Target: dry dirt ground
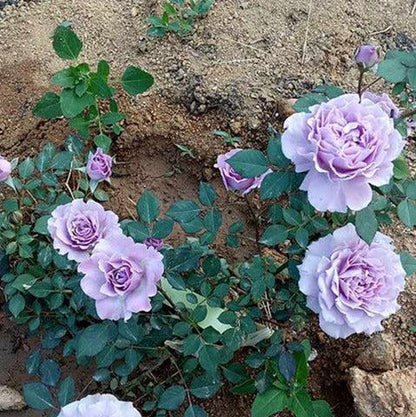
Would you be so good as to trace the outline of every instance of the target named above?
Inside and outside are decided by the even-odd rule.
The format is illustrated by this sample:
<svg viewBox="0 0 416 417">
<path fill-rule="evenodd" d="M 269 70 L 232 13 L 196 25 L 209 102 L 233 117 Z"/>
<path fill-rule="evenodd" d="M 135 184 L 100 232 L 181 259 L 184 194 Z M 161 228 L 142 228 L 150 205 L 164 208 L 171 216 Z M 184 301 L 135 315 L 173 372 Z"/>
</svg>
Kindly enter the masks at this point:
<svg viewBox="0 0 416 417">
<path fill-rule="evenodd" d="M 174 199 L 194 196 L 200 179 L 213 180 L 221 187 L 212 168 L 215 154 L 225 149 L 221 139 L 210 134 L 215 129 L 228 130 L 244 138 L 244 145 L 260 147 L 265 144 L 265 131 L 269 122 L 279 126 L 282 120 L 284 98 L 296 97 L 322 81 L 332 82 L 346 88 L 354 89 L 356 74 L 351 56 L 355 47 L 364 41 L 376 41 L 384 50 L 397 46 L 410 48 L 414 46 L 416 15 L 410 15 L 414 0 L 218 0 L 207 18 L 199 22 L 195 32 L 185 39 L 169 36 L 158 41 L 146 38 L 147 16 L 160 10 L 161 0 L 33 0 L 14 7 L 6 7 L 0 14 L 0 154 L 12 157 L 34 154 L 46 140 L 61 144 L 68 129 L 63 121 L 44 122 L 31 117 L 31 107 L 48 87 L 50 76 L 64 65 L 52 52 L 50 37 L 56 25 L 63 20 L 70 20 L 85 44 L 82 59 L 93 64 L 103 57 L 110 62 L 117 80 L 123 68 L 130 64 L 140 66 L 154 74 L 157 83 L 148 95 L 133 100 L 120 95 L 121 109 L 127 114 L 126 130 L 116 144 L 117 166 L 111 194 L 111 207 L 122 216 L 128 216 L 130 209 L 129 198 L 136 199 L 146 186 L 156 191 L 166 204 Z M 319 356 L 312 364 L 311 390 L 314 395 L 329 400 L 337 417 L 354 417 L 354 411 L 346 380 L 346 370 L 352 366 L 365 338 L 356 337 L 343 341 L 331 340 L 319 332 L 313 318 L 309 335 Z M 22 329 L 16 329 L 3 319 L 0 323 L 0 382 L 19 388 L 24 380 L 24 357 L 33 342 L 25 340 Z M 416 286 L 413 278 L 402 298 L 403 308 L 386 326 L 404 352 L 400 366 L 414 365 L 415 335 L 408 330 L 410 324 L 415 324 Z M 210 416 L 249 417 L 249 399 L 232 398 L 225 390 L 209 404 Z M 396 237 L 398 247 L 416 254 L 415 233 L 395 228 L 388 232 Z M 174 144 L 185 144 L 194 152 L 195 159 L 181 156 Z M 229 203 L 230 220 L 243 212 Z M 27 417 L 40 414 L 27 412 L 17 415 Z"/>
</svg>

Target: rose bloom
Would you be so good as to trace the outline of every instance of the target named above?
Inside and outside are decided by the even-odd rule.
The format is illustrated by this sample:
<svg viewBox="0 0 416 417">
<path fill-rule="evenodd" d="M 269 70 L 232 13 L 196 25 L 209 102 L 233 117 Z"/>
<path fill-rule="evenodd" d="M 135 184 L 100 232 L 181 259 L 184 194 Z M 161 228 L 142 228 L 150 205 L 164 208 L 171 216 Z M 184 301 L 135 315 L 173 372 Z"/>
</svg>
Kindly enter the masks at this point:
<svg viewBox="0 0 416 417">
<path fill-rule="evenodd" d="M 134 408 L 133 403 L 120 401 L 114 396 L 110 394 L 98 394 L 94 395 L 90 395 L 78 401 L 73 402 L 63 407 L 57 417 L 103 417 L 107 416 L 112 417 L 141 417 L 141 414 Z"/>
<path fill-rule="evenodd" d="M 117 215 L 110 211 L 105 211 L 101 205 L 93 201 L 84 202 L 83 200 L 78 199 L 67 204 L 59 206 L 52 212 L 51 217 L 48 221 L 48 230 L 53 240 L 53 246 L 60 254 L 68 256 L 68 259 L 79 262 L 88 258 L 95 245 L 102 239 L 122 234 Z"/>
<path fill-rule="evenodd" d="M 10 177 L 12 169 L 11 163 L 7 161 L 7 160 L 0 156 L 0 182 L 2 182 L 7 181 Z"/>
<path fill-rule="evenodd" d="M 369 69 L 370 68 L 379 62 L 379 58 L 376 46 L 372 45 L 362 45 L 356 50 L 355 55 L 355 60 L 357 64 L 365 69 Z"/>
<path fill-rule="evenodd" d="M 297 113 L 289 117 L 285 122 L 285 131 L 282 137 L 282 152 L 294 163 L 296 172 L 308 172 L 299 188 L 308 192 L 308 200 L 319 211 L 346 212 L 347 208 L 358 210 L 366 207 L 372 199 L 372 185 L 377 186 L 388 184 L 393 174 L 393 161 L 398 158 L 405 144 L 400 134 L 394 127 L 394 122 L 379 105 L 364 96 L 360 101 L 358 94 L 346 94 L 311 107 L 309 113 Z"/>
<path fill-rule="evenodd" d="M 112 165 L 113 161 L 111 156 L 104 153 L 101 148 L 97 148 L 96 152 L 94 154 L 90 154 L 87 164 L 87 173 L 91 180 L 98 181 L 102 181 L 110 178 L 112 174 Z"/>
<path fill-rule="evenodd" d="M 234 149 L 230 151 L 217 157 L 217 163 L 213 166 L 219 169 L 224 185 L 227 190 L 237 191 L 241 191 L 243 195 L 244 195 L 257 188 L 260 188 L 262 182 L 265 176 L 271 172 L 270 170 L 260 176 L 255 177 L 251 178 L 244 178 L 233 169 L 226 161 L 237 153 L 241 151 L 241 149 Z"/>
<path fill-rule="evenodd" d="M 108 239 L 101 240 L 95 248 L 90 258 L 80 263 L 78 269 L 85 277 L 80 281 L 83 292 L 96 301 L 97 314 L 102 319 L 118 320 L 123 318 L 126 322 L 133 314 L 141 311 L 150 311 L 151 307 L 150 298 L 157 293 L 157 282 L 161 279 L 164 270 L 163 261 L 163 256 L 153 248 L 145 245 L 135 243 L 132 238 L 121 235 Z"/>
<path fill-rule="evenodd" d="M 404 289 L 405 273 L 400 261 L 400 257 L 394 253 L 391 238 L 378 232 L 370 246 L 360 238 L 352 224 L 345 226 L 309 245 L 303 263 L 299 266 L 300 276 L 299 285 L 300 289 L 307 297 L 307 306 L 319 315 L 320 325 L 323 331 L 335 338 L 345 338 L 354 333 L 365 333 L 369 334 L 383 329 L 381 321 L 397 311 L 400 307 L 397 302 L 398 295 Z"/>
<path fill-rule="evenodd" d="M 144 244 L 148 247 L 152 247 L 157 250 L 159 250 L 163 247 L 164 243 L 165 242 L 161 239 L 159 239 L 152 237 L 148 237 L 144 242 Z"/>
<path fill-rule="evenodd" d="M 389 117 L 395 119 L 400 117 L 402 112 L 394 103 L 388 95 L 384 93 L 379 95 L 366 91 L 362 94 L 362 98 L 368 99 L 379 106 Z"/>
</svg>

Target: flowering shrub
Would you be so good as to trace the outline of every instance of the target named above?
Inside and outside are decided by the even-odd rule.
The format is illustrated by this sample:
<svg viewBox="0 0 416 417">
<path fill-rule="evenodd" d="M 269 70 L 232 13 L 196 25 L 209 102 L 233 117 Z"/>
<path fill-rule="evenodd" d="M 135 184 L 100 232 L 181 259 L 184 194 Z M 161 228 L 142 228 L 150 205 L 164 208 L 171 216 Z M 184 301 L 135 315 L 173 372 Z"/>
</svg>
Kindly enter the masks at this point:
<svg viewBox="0 0 416 417">
<path fill-rule="evenodd" d="M 68 136 L 62 151 L 47 143 L 39 154 L 22 162 L 1 160 L 2 181 L 14 193 L 3 202 L 0 217 L 0 269 L 8 311 L 16 322 L 26 324 L 31 334 L 41 333 L 41 346 L 29 354 L 25 370 L 40 379 L 23 387 L 27 405 L 39 410 L 59 410 L 59 417 L 115 415 L 131 417 L 141 415 L 200 417 L 208 415 L 198 400 L 210 398 L 226 385 L 235 395 L 254 394 L 251 417 L 268 417 L 287 409 L 298 417 L 327 417 L 332 415 L 328 403 L 312 399 L 307 391 L 308 361 L 312 359 L 310 342 L 298 339 L 296 330 L 305 326 L 308 317 L 306 306 L 319 314 L 321 328 L 335 338 L 361 332 L 371 333 L 382 329 L 382 320 L 397 311 L 405 274 L 416 272 L 416 261 L 407 253 L 396 254 L 389 238 L 378 231 L 379 225 L 391 225 L 395 214 L 410 228 L 416 224 L 416 181 L 410 178 L 402 153 L 413 108 L 398 109 L 388 97 L 371 95 L 362 85 L 365 73 L 376 65 L 361 60 L 358 94 L 346 94 L 334 86 L 321 86 L 295 103 L 297 114 L 288 119 L 282 138 L 271 128 L 266 154 L 258 150 L 235 150 L 219 157 L 216 165 L 227 188 L 245 195 L 256 237 L 251 239 L 251 230 L 242 220 L 225 227 L 213 185 L 201 181 L 197 200 L 178 200 L 165 210 L 154 193 L 146 189 L 136 203 L 136 218 L 122 219 L 99 203 L 109 200 L 101 181 L 110 179 L 113 160 L 96 136 L 95 144 L 102 149 L 94 150 L 86 135 Z M 114 396 L 97 394 L 74 402 L 76 387 L 71 375 L 63 379 L 59 361 L 48 356 L 46 350 L 54 350 L 66 357 L 73 355 L 78 364 L 90 367 L 101 391 L 116 394 L 118 398 L 134 398 L 134 405 L 117 400 Z M 100 96 L 95 87 L 95 75 L 81 76 L 73 67 L 56 78 L 71 77 L 60 96 L 44 108 L 45 96 L 35 110 L 40 115 L 58 105 L 65 116 L 68 94 Z M 60 26 L 54 34 L 54 46 L 61 58 L 76 58 L 82 45 L 69 26 Z M 237 250 L 241 240 L 247 243 L 257 243 L 248 261 L 232 264 L 213 249 L 221 243 Z M 71 117 L 86 120 L 92 133 L 103 128 L 96 100 Z M 404 54 L 389 55 L 377 66 L 380 75 L 391 79 L 389 68 L 401 68 Z M 412 75 L 406 72 L 393 89 L 398 94 L 411 91 Z M 132 76 L 123 82 L 138 93 L 143 87 L 140 70 Z M 179 230 L 182 240 L 172 247 L 171 233 Z M 260 204 L 254 204 L 253 194 L 259 188 Z M 411 100 L 401 100 L 401 107 L 411 107 Z M 69 85 L 75 72 L 77 81 Z"/>
</svg>

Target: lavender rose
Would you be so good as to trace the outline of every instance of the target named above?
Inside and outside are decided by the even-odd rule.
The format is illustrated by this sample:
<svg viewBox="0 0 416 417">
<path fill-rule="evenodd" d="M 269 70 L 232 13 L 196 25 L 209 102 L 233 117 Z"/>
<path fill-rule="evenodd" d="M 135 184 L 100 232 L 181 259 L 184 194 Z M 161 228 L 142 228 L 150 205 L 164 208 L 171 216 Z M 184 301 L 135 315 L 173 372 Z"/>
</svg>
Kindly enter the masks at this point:
<svg viewBox="0 0 416 417">
<path fill-rule="evenodd" d="M 0 182 L 2 182 L 6 181 L 10 178 L 11 170 L 12 172 L 12 167 L 11 163 L 7 161 L 7 160 L 0 156 Z"/>
<path fill-rule="evenodd" d="M 133 403 L 120 401 L 117 398 L 110 394 L 97 394 L 95 395 L 90 395 L 80 400 L 71 403 L 62 408 L 58 416 L 59 417 L 102 417 L 106 416 L 117 417 L 141 417 L 141 414 L 134 408 Z"/>
<path fill-rule="evenodd" d="M 91 180 L 96 181 L 102 181 L 110 178 L 112 174 L 112 157 L 104 153 L 101 148 L 97 148 L 96 152 L 94 154 L 90 154 L 87 164 L 87 173 Z"/>
<path fill-rule="evenodd" d="M 129 237 L 121 235 L 108 240 L 106 239 L 100 241 L 95 248 L 90 258 L 81 262 L 78 268 L 79 272 L 85 275 L 81 282 L 81 287 L 85 294 L 96 300 L 97 315 L 102 319 L 118 320 L 120 319 L 129 320 L 133 314 L 142 311 L 149 311 L 151 307 L 150 298 L 157 293 L 157 282 L 161 279 L 164 269 L 162 260 L 163 256 L 153 248 L 150 248 L 143 244 L 137 244 Z"/>
<path fill-rule="evenodd" d="M 366 70 L 372 67 L 379 62 L 379 57 L 376 46 L 372 45 L 362 45 L 356 50 L 355 55 L 355 60 L 358 65 L 362 68 Z"/>
<path fill-rule="evenodd" d="M 282 137 L 282 151 L 295 165 L 296 172 L 308 172 L 299 188 L 308 192 L 308 199 L 317 210 L 346 212 L 347 208 L 358 210 L 366 207 L 372 199 L 371 185 L 380 186 L 387 184 L 393 174 L 393 161 L 398 158 L 405 144 L 400 134 L 394 127 L 394 122 L 379 105 L 364 96 L 361 100 L 357 94 L 346 94 L 310 108 L 310 113 L 297 113 L 289 117 L 285 122 L 285 131 Z"/>
<path fill-rule="evenodd" d="M 300 275 L 299 285 L 300 289 L 307 297 L 307 306 L 319 315 L 321 329 L 334 338 L 345 338 L 354 333 L 365 333 L 369 334 L 383 329 L 381 321 L 397 311 L 400 307 L 397 302 L 398 295 L 404 289 L 405 273 L 398 255 L 394 253 L 391 238 L 378 232 L 370 246 L 357 235 L 355 228 L 351 223 L 345 226 L 309 245 L 304 261 L 299 267 Z"/>
<path fill-rule="evenodd" d="M 366 91 L 362 94 L 362 98 L 368 99 L 379 106 L 389 117 L 395 119 L 400 117 L 402 112 L 394 103 L 388 95 L 384 93 L 379 95 Z"/>
<path fill-rule="evenodd" d="M 151 247 L 155 249 L 155 250 L 159 250 L 163 247 L 164 243 L 165 242 L 161 239 L 154 238 L 152 237 L 148 237 L 144 242 L 144 243 L 147 247 Z"/>
<path fill-rule="evenodd" d="M 53 247 L 63 255 L 67 255 L 69 259 L 79 262 L 88 258 L 92 250 L 99 241 L 104 238 L 108 238 L 122 234 L 117 215 L 110 211 L 105 211 L 101 205 L 93 201 L 84 202 L 83 200 L 78 199 L 67 204 L 59 206 L 52 212 L 52 216 L 48 222 L 48 230 L 53 240 Z"/>
<path fill-rule="evenodd" d="M 217 156 L 217 163 L 213 166 L 219 169 L 224 185 L 227 190 L 237 191 L 241 191 L 243 195 L 244 195 L 257 188 L 260 188 L 262 182 L 265 176 L 272 171 L 268 171 L 260 176 L 252 178 L 244 178 L 233 169 L 226 161 L 237 153 L 241 151 L 241 149 L 234 149 L 224 154 Z"/>
</svg>

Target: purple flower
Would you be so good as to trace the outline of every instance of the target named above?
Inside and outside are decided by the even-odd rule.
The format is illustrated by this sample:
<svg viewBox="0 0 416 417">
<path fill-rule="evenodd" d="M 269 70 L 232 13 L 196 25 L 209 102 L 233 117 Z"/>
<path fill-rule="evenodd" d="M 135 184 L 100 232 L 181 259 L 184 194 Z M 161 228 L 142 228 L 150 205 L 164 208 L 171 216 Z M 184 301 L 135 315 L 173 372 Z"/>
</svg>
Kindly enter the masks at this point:
<svg viewBox="0 0 416 417">
<path fill-rule="evenodd" d="M 388 95 L 384 93 L 379 95 L 366 91 L 362 94 L 362 98 L 368 99 L 379 106 L 389 117 L 395 119 L 400 117 L 402 112 L 394 103 Z"/>
<path fill-rule="evenodd" d="M 58 416 L 59 417 L 102 417 L 106 416 L 117 417 L 141 417 L 141 414 L 134 408 L 133 403 L 120 401 L 117 398 L 110 394 L 97 394 L 95 395 L 90 395 L 80 400 L 71 403 L 62 408 Z"/>
<path fill-rule="evenodd" d="M 346 94 L 310 108 L 310 113 L 298 113 L 291 116 L 285 121 L 285 131 L 282 137 L 282 151 L 295 165 L 296 172 L 308 172 L 299 188 L 308 192 L 308 199 L 315 208 L 321 211 L 331 211 L 346 212 L 347 208 L 359 210 L 367 206 L 372 198 L 371 185 L 380 186 L 387 184 L 393 174 L 393 161 L 398 158 L 405 144 L 400 134 L 394 127 L 394 122 L 379 105 L 364 97 L 360 100 L 358 94 Z"/>
<path fill-rule="evenodd" d="M 394 253 L 391 238 L 378 232 L 370 246 L 357 235 L 355 228 L 351 223 L 345 226 L 309 245 L 304 261 L 299 267 L 300 275 L 299 285 L 300 289 L 307 297 L 307 306 L 319 315 L 321 329 L 334 338 L 345 338 L 354 333 L 365 333 L 369 334 L 383 329 L 381 321 L 397 311 L 400 307 L 397 302 L 398 295 L 404 289 L 405 273 L 398 255 Z"/>
<path fill-rule="evenodd" d="M 10 178 L 11 170 L 12 172 L 12 167 L 11 163 L 7 161 L 7 160 L 0 156 L 0 182 L 2 182 L 6 181 Z"/>
<path fill-rule="evenodd" d="M 163 246 L 164 245 L 164 241 L 161 239 L 154 238 L 152 237 L 148 237 L 144 242 L 144 244 L 148 247 L 152 247 L 156 250 L 160 250 Z"/>
<path fill-rule="evenodd" d="M 370 68 L 379 62 L 379 57 L 376 46 L 372 45 L 362 45 L 356 50 L 355 55 L 355 60 L 358 65 L 364 69 L 368 69 Z"/>
<path fill-rule="evenodd" d="M 157 293 L 157 282 L 161 279 L 164 270 L 163 261 L 163 256 L 153 248 L 149 248 L 143 244 L 137 244 L 129 237 L 121 235 L 108 239 L 101 240 L 94 249 L 90 258 L 80 263 L 78 270 L 85 275 L 81 282 L 81 287 L 85 294 L 96 300 L 97 315 L 102 319 L 118 320 L 123 318 L 126 322 L 133 314 L 141 311 L 150 311 L 151 307 L 150 298 Z"/>
<path fill-rule="evenodd" d="M 270 170 L 260 176 L 252 178 L 244 178 L 233 169 L 226 161 L 237 153 L 241 151 L 241 149 L 234 149 L 224 154 L 222 154 L 217 157 L 217 163 L 213 166 L 219 169 L 221 174 L 224 185 L 227 190 L 237 191 L 241 191 L 243 195 L 244 195 L 257 188 L 260 188 L 262 182 L 265 176 L 271 172 Z"/>
<path fill-rule="evenodd" d="M 117 215 L 110 211 L 105 211 L 101 205 L 93 201 L 84 202 L 83 200 L 78 199 L 67 204 L 59 206 L 52 212 L 52 216 L 48 221 L 48 230 L 53 240 L 53 247 L 63 255 L 67 255 L 69 259 L 79 262 L 88 258 L 92 250 L 99 241 L 104 238 L 108 238 L 122 234 Z"/>
<path fill-rule="evenodd" d="M 87 164 L 87 173 L 91 180 L 96 181 L 102 181 L 110 178 L 112 174 L 112 157 L 104 153 L 101 148 L 97 148 L 96 152 L 94 154 L 90 154 Z"/>
</svg>

